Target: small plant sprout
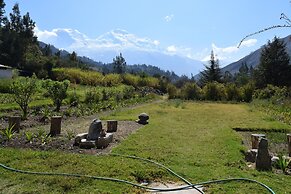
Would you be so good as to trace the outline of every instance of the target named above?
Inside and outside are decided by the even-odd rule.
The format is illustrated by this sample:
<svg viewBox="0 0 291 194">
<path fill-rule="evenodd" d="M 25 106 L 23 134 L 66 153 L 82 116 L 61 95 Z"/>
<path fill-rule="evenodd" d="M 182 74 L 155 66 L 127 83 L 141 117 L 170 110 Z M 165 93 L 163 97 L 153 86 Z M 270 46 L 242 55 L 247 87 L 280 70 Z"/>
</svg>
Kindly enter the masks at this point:
<svg viewBox="0 0 291 194">
<path fill-rule="evenodd" d="M 5 137 L 7 141 L 9 141 L 13 138 L 14 134 L 13 127 L 14 129 L 14 125 L 13 125 L 10 127 L 5 128 L 2 132 L 1 130 L 1 134 Z"/>
<path fill-rule="evenodd" d="M 279 160 L 277 162 L 277 166 L 285 173 L 287 173 L 287 170 L 289 165 L 291 161 L 286 157 L 282 155 L 279 155 Z"/>
<path fill-rule="evenodd" d="M 26 131 L 28 132 L 25 132 L 26 141 L 30 143 L 32 143 L 34 136 L 34 134 L 30 131 Z"/>
<path fill-rule="evenodd" d="M 68 139 L 69 140 L 73 139 L 75 136 L 75 131 L 73 130 L 68 130 L 67 129 L 66 136 Z"/>
</svg>

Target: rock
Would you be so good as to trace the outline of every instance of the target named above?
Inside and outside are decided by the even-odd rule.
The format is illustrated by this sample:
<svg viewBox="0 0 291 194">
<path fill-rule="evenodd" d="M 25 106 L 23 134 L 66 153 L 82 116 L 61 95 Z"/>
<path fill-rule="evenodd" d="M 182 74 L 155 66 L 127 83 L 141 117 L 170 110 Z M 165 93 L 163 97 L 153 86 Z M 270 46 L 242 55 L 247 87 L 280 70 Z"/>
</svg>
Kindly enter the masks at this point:
<svg viewBox="0 0 291 194">
<path fill-rule="evenodd" d="M 248 162 L 252 162 L 253 164 L 256 160 L 258 150 L 256 149 L 250 149 L 252 150 L 248 150 L 245 154 L 245 160 Z"/>
<path fill-rule="evenodd" d="M 88 149 L 96 147 L 95 141 L 88 140 L 84 139 L 83 138 L 79 144 L 80 149 L 81 148 Z"/>
<path fill-rule="evenodd" d="M 82 134 L 78 134 L 75 138 L 74 146 L 79 146 L 80 143 L 82 139 L 87 139 L 88 133 L 80 133 Z"/>
<path fill-rule="evenodd" d="M 113 134 L 111 133 L 107 133 L 105 137 L 98 137 L 97 142 L 96 140 L 96 145 L 98 149 L 102 149 L 107 147 L 109 144 L 110 143 L 113 141 Z"/>
<path fill-rule="evenodd" d="M 261 138 L 259 145 L 258 152 L 256 160 L 256 169 L 259 170 L 268 171 L 272 170 L 271 161 L 271 157 L 268 150 L 268 140 L 265 138 Z"/>
<path fill-rule="evenodd" d="M 87 140 L 96 140 L 101 134 L 102 128 L 102 124 L 101 120 L 97 119 L 94 119 L 90 125 L 88 133 Z"/>
<path fill-rule="evenodd" d="M 149 116 L 147 113 L 142 113 L 138 116 L 139 120 L 137 122 L 140 124 L 144 124 L 142 125 L 148 124 Z"/>
</svg>

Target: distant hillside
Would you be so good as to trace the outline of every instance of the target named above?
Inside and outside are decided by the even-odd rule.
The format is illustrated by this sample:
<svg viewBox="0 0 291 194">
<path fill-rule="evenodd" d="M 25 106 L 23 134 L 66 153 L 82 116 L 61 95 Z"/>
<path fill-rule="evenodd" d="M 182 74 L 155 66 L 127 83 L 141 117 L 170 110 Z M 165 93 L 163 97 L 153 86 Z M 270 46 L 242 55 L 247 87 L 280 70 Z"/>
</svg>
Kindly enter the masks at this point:
<svg viewBox="0 0 291 194">
<path fill-rule="evenodd" d="M 253 52 L 245 57 L 241 59 L 236 62 L 232 63 L 228 65 L 223 68 L 222 69 L 223 73 L 224 72 L 228 71 L 233 74 L 238 72 L 242 64 L 245 63 L 249 66 L 247 67 L 253 66 L 254 68 L 259 64 L 260 60 L 261 53 L 262 49 L 265 45 L 264 44 L 261 48 Z M 286 45 L 287 52 L 291 58 L 291 35 L 290 35 L 286 37 L 279 40 L 283 40 Z"/>
<path fill-rule="evenodd" d="M 87 56 L 96 61 L 101 61 L 104 63 L 111 63 L 113 58 L 121 53 L 125 59 L 128 65 L 139 64 L 146 64 L 155 66 L 165 71 L 173 71 L 178 75 L 185 75 L 189 76 L 197 74 L 203 68 L 203 64 L 201 61 L 195 60 L 184 55 L 178 54 L 175 52 L 176 48 L 173 48 L 174 51 L 168 51 L 167 49 L 159 47 L 159 42 L 145 37 L 139 37 L 126 31 L 127 30 L 118 29 L 107 32 L 94 39 L 90 39 L 84 34 L 76 30 L 70 29 L 58 29 L 54 30 L 56 37 L 49 43 L 59 47 L 64 48 L 72 53 L 73 50 L 82 56 Z"/>
<path fill-rule="evenodd" d="M 163 70 L 158 67 L 151 65 L 141 64 L 136 64 L 134 65 L 127 65 L 126 70 L 126 72 L 137 74 L 145 73 L 146 75 L 153 76 L 165 76 L 171 80 L 171 81 L 175 81 L 179 79 L 179 76 L 174 73 L 175 72 L 165 71 Z M 93 69 L 97 71 L 105 73 L 109 73 L 113 71 L 113 66 L 111 63 L 107 63 L 97 62 L 92 59 L 89 58 L 84 56 L 78 56 L 78 60 L 79 60 L 85 64 L 87 64 Z M 65 50 L 61 50 L 52 45 L 50 45 L 50 49 L 51 49 L 53 55 L 60 51 L 60 54 L 62 58 L 66 58 L 68 57 L 70 53 L 69 52 Z M 38 42 L 41 48 L 45 48 L 48 44 L 42 42 Z M 118 54 L 119 53 L 115 54 L 118 55 Z"/>
</svg>

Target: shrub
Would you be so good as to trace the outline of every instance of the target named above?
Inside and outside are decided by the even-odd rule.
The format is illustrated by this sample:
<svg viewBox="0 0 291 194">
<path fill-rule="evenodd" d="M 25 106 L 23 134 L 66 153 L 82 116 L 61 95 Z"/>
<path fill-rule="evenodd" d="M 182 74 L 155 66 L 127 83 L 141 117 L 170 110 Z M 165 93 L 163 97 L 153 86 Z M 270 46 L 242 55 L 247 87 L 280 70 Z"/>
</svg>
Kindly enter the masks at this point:
<svg viewBox="0 0 291 194">
<path fill-rule="evenodd" d="M 22 116 L 23 120 L 27 118 L 28 110 L 28 105 L 32 98 L 32 95 L 36 93 L 37 89 L 36 79 L 35 75 L 31 78 L 19 78 L 14 81 L 13 82 L 11 86 L 11 91 L 13 94 L 13 98 L 15 102 L 19 105 L 23 113 Z"/>
<path fill-rule="evenodd" d="M 63 82 L 48 80 L 47 80 L 43 83 L 43 87 L 47 89 L 47 95 L 52 99 L 54 104 L 56 106 L 56 110 L 58 113 L 62 104 L 62 102 L 67 96 L 67 90 L 70 83 L 68 80 L 62 81 Z"/>
<path fill-rule="evenodd" d="M 197 100 L 201 99 L 201 96 L 202 92 L 201 88 L 194 83 L 188 83 L 190 82 L 186 83 L 181 89 L 181 92 L 182 98 L 189 100 Z"/>
<path fill-rule="evenodd" d="M 0 93 L 11 93 L 11 87 L 13 80 L 11 79 L 0 79 Z"/>
<path fill-rule="evenodd" d="M 167 92 L 169 96 L 169 99 L 174 99 L 178 97 L 178 89 L 172 84 L 168 84 L 167 88 Z"/>
<path fill-rule="evenodd" d="M 159 84 L 159 80 L 157 78 L 151 77 L 139 77 L 138 82 L 138 86 L 141 87 L 145 87 L 145 86 L 154 88 L 158 88 Z"/>
<path fill-rule="evenodd" d="M 132 86 L 136 88 L 138 86 L 139 76 L 137 76 L 130 74 L 126 74 L 122 76 L 123 81 L 122 81 L 124 84 Z"/>
<path fill-rule="evenodd" d="M 239 88 L 234 84 L 232 83 L 228 84 L 226 84 L 225 88 L 226 96 L 226 100 L 229 101 L 239 101 L 241 100 L 241 96 Z"/>
<path fill-rule="evenodd" d="M 210 100 L 215 101 L 222 100 L 226 99 L 226 94 L 224 85 L 220 83 L 216 82 L 209 82 L 211 83 L 207 83 L 203 88 L 203 93 L 204 97 L 206 100 Z"/>
<path fill-rule="evenodd" d="M 89 104 L 98 103 L 102 98 L 102 94 L 98 91 L 95 89 L 87 91 L 86 90 L 85 97 L 85 101 L 83 101 L 87 104 Z"/>
<path fill-rule="evenodd" d="M 263 99 L 269 99 L 275 96 L 278 98 L 286 98 L 288 96 L 288 92 L 286 87 L 282 87 L 282 88 L 275 86 L 271 85 L 267 85 L 267 87 L 263 89 L 257 90 L 254 93 L 254 98 Z"/>
<path fill-rule="evenodd" d="M 68 98 L 70 106 L 74 106 L 74 107 L 78 105 L 80 102 L 80 96 L 78 95 L 77 94 L 75 90 L 75 88 L 73 92 L 73 93 L 68 95 Z"/>
<path fill-rule="evenodd" d="M 252 100 L 252 99 L 254 92 L 255 88 L 254 84 L 250 83 L 247 84 L 240 88 L 241 89 L 242 97 L 242 101 L 247 102 L 251 102 Z"/>
<path fill-rule="evenodd" d="M 123 98 L 125 99 L 129 99 L 134 97 L 135 95 L 135 90 L 133 86 L 125 86 L 123 89 Z"/>
<path fill-rule="evenodd" d="M 61 81 L 68 80 L 72 83 L 95 86 L 100 85 L 104 85 L 103 81 L 104 77 L 100 72 L 92 71 L 87 71 L 79 69 L 73 68 L 57 68 L 52 71 L 54 79 L 58 80 L 56 81 Z"/>
<path fill-rule="evenodd" d="M 108 74 L 104 77 L 103 81 L 103 85 L 106 86 L 110 86 L 108 87 L 115 86 L 121 84 L 122 80 L 121 76 L 118 74 Z"/>
</svg>

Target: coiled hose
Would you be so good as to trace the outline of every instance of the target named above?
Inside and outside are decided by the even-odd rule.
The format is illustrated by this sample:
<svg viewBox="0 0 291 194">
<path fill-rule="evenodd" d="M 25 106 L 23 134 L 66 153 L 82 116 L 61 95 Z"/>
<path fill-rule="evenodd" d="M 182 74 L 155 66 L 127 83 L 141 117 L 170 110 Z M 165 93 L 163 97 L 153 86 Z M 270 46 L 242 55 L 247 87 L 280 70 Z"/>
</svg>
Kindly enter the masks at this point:
<svg viewBox="0 0 291 194">
<path fill-rule="evenodd" d="M 246 178 L 234 178 L 218 180 L 209 181 L 193 184 L 173 171 L 169 168 L 159 163 L 152 160 L 147 159 L 134 156 L 115 154 L 111 154 L 109 155 L 135 159 L 152 163 L 167 170 L 169 172 L 180 179 L 184 182 L 188 184 L 189 185 L 172 188 L 154 188 L 141 185 L 125 180 L 118 179 L 107 177 L 103 177 L 87 175 L 76 174 L 68 173 L 62 173 L 44 172 L 28 171 L 12 168 L 0 163 L 0 167 L 1 167 L 6 170 L 19 173 L 37 175 L 57 176 L 76 177 L 81 177 L 94 179 L 98 180 L 109 181 L 127 184 L 133 186 L 150 191 L 163 192 L 175 191 L 179 191 L 189 189 L 195 189 L 199 192 L 203 194 L 205 193 L 197 188 L 199 187 L 212 184 L 225 183 L 233 181 L 239 181 L 256 183 L 264 188 L 270 193 L 275 194 L 275 193 L 271 188 L 264 184 L 255 180 L 250 179 Z"/>
</svg>

